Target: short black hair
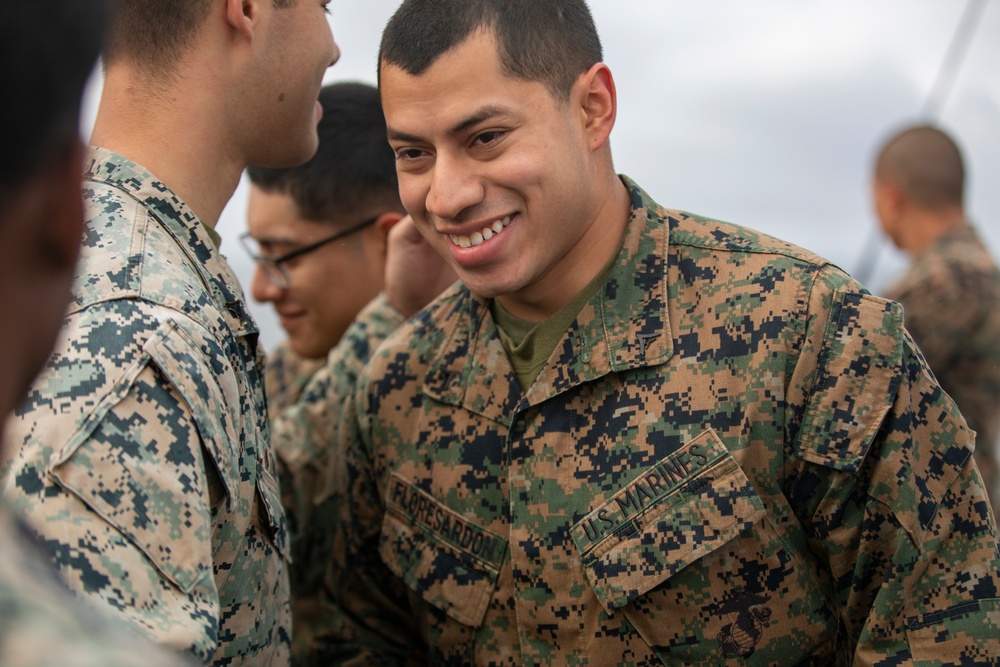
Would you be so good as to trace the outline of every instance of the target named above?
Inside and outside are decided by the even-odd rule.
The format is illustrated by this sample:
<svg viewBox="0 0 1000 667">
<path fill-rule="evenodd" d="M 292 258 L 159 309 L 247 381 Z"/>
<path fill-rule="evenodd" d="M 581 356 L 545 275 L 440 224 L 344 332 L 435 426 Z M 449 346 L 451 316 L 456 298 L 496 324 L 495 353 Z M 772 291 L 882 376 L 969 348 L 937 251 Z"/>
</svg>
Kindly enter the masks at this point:
<svg viewBox="0 0 1000 667">
<path fill-rule="evenodd" d="M 185 49 L 192 43 L 212 9 L 212 3 L 207 0 L 111 0 L 114 4 L 113 20 L 110 26 L 104 54 L 106 64 L 125 58 L 151 75 L 167 79 L 171 77 L 174 67 Z M 294 6 L 298 0 L 272 0 L 272 4 L 279 9 Z"/>
<path fill-rule="evenodd" d="M 52 156 L 62 151 L 79 139 L 81 98 L 88 80 L 96 65 L 108 17 L 107 6 L 102 0 L 52 0 L 45 2 L 20 0 L 5 4 L 0 24 L 0 62 L 6 63 L 0 70 L 0 89 L 6 98 L 2 138 L 4 157 L 0 162 L 0 198 L 27 181 L 36 169 Z"/>
<path fill-rule="evenodd" d="M 371 215 L 387 209 L 403 212 L 399 196 L 394 154 L 387 141 L 386 126 L 378 91 L 374 86 L 358 82 L 344 82 L 323 86 L 318 98 L 323 108 L 323 116 L 318 126 L 319 144 L 316 154 L 308 163 L 292 168 L 267 168 L 252 166 L 247 170 L 251 183 L 265 190 L 285 192 L 293 198 L 302 217 L 315 221 L 330 221 L 351 212 L 362 210 L 362 215 Z"/>
<path fill-rule="evenodd" d="M 955 141 L 940 128 L 927 124 L 909 127 L 897 132 L 883 145 L 876 162 L 876 178 L 890 180 L 896 183 L 908 197 L 921 206 L 931 210 L 952 206 L 962 206 L 964 197 L 965 169 L 961 151 Z"/>
<path fill-rule="evenodd" d="M 555 99 L 566 100 L 573 84 L 579 76 L 603 59 L 602 46 L 588 6 L 583 0 L 404 0 L 387 24 L 382 37 L 379 54 L 379 67 L 386 64 L 398 67 L 412 75 L 420 75 L 440 56 L 458 45 L 478 30 L 486 30 L 495 35 L 501 64 L 509 76 L 545 84 Z"/>
</svg>

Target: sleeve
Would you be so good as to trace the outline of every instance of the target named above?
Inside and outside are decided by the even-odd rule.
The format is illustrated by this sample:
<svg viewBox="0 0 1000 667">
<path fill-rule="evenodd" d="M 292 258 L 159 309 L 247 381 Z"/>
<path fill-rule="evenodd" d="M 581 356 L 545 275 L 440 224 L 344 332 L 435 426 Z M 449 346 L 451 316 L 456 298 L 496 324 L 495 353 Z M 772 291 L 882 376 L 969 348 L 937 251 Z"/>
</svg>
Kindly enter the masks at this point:
<svg viewBox="0 0 1000 667">
<path fill-rule="evenodd" d="M 793 457 L 800 463 L 786 492 L 810 536 L 810 548 L 828 569 L 842 624 L 848 632 L 856 664 L 890 665 L 946 665 L 977 664 L 1000 655 L 1000 620 L 998 534 L 973 457 L 973 437 L 950 397 L 941 390 L 903 325 L 899 304 L 870 296 L 857 285 L 827 273 L 812 292 L 809 323 L 790 387 L 793 418 L 789 425 Z"/>
<path fill-rule="evenodd" d="M 100 605 L 147 637 L 174 650 L 189 652 L 207 664 L 217 648 L 221 606 L 212 568 L 213 511 L 227 501 L 236 479 L 237 415 L 229 414 L 225 406 L 238 406 L 237 392 L 232 373 L 214 373 L 199 345 L 175 323 L 167 320 L 150 333 L 139 334 L 143 319 L 134 313 L 110 326 L 100 314 L 60 348 L 22 406 L 12 428 L 13 460 L 3 465 L 4 494 L 46 545 L 63 579 L 79 594 Z"/>
<path fill-rule="evenodd" d="M 379 296 L 363 309 L 328 356 L 325 365 L 313 374 L 297 402 L 284 410 L 272 414 L 272 439 L 277 455 L 283 506 L 288 517 L 292 556 L 291 583 L 294 632 L 293 651 L 297 661 L 316 652 L 316 635 L 324 633 L 333 619 L 321 609 L 319 596 L 328 562 L 329 537 L 324 525 L 316 520 L 316 504 L 323 492 L 329 476 L 331 444 L 334 440 L 348 401 L 363 367 L 376 347 L 403 322 L 402 318 L 383 298 Z"/>
<path fill-rule="evenodd" d="M 43 552 L 25 528 L 8 514 L 6 504 L 0 501 L 0 626 L 0 663 L 6 667 L 176 667 L 191 667 L 190 656 L 181 656 L 137 637 L 125 624 L 116 623 L 87 602 L 72 595 L 56 577 Z"/>
</svg>

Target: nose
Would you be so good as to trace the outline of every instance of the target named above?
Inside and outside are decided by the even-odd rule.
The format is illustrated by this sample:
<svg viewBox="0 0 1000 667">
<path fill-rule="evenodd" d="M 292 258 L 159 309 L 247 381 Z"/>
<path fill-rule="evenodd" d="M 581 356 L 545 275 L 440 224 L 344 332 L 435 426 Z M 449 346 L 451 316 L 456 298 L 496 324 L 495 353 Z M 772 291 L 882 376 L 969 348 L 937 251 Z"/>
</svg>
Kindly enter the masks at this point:
<svg viewBox="0 0 1000 667">
<path fill-rule="evenodd" d="M 332 53 L 331 60 L 328 66 L 332 66 L 341 58 L 341 52 L 338 44 L 333 39 L 332 44 Z M 332 32 L 331 37 L 332 39 Z"/>
<path fill-rule="evenodd" d="M 327 24 L 329 37 L 329 41 L 331 48 L 331 58 L 328 67 L 332 66 L 341 58 L 341 51 L 335 39 L 332 28 L 328 19 Z"/>
<path fill-rule="evenodd" d="M 280 297 L 283 290 L 272 282 L 262 267 L 257 265 L 254 270 L 251 283 L 251 294 L 255 301 L 263 303 L 276 301 Z"/>
<path fill-rule="evenodd" d="M 484 191 L 476 175 L 466 161 L 438 153 L 435 159 L 430 185 L 426 198 L 426 208 L 431 214 L 443 219 L 456 219 L 465 210 L 480 203 L 484 195 Z"/>
</svg>

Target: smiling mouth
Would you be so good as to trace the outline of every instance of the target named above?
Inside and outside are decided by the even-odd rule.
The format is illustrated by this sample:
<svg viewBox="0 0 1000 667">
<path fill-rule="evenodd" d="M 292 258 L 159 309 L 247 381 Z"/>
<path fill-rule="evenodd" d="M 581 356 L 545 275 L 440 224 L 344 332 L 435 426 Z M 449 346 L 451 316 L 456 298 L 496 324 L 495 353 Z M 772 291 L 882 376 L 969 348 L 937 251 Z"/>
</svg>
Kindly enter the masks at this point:
<svg viewBox="0 0 1000 667">
<path fill-rule="evenodd" d="M 463 236 L 452 234 L 448 235 L 452 243 L 462 248 L 467 248 L 477 246 L 499 234 L 510 224 L 511 219 L 509 215 L 502 219 L 498 219 L 488 226 L 468 236 Z"/>
</svg>

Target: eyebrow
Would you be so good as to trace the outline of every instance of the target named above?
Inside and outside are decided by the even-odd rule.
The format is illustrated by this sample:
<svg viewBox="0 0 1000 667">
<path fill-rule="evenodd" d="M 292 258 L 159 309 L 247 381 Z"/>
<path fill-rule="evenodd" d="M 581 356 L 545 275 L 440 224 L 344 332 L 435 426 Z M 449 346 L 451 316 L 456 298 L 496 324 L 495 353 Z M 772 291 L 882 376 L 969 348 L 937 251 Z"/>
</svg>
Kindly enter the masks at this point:
<svg viewBox="0 0 1000 667">
<path fill-rule="evenodd" d="M 493 117 L 504 115 L 510 112 L 504 107 L 496 105 L 488 105 L 481 108 L 471 115 L 454 125 L 448 132 L 449 135 L 461 135 L 477 125 Z M 396 141 L 418 143 L 424 141 L 420 136 L 388 128 L 387 132 L 387 136 L 390 141 Z"/>
</svg>

